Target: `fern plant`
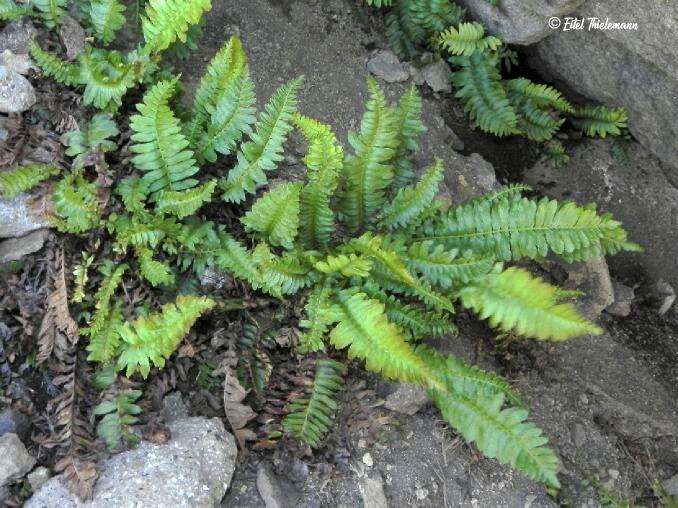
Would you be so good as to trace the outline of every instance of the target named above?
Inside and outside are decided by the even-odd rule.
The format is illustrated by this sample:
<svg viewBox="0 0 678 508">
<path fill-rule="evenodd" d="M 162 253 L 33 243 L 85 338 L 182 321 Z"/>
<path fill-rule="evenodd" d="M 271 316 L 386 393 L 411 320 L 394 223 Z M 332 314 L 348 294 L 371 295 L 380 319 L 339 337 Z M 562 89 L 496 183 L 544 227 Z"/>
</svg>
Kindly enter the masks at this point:
<svg viewBox="0 0 678 508">
<path fill-rule="evenodd" d="M 445 169 L 437 160 L 416 179 L 412 161 L 421 131 L 421 98 L 412 86 L 396 104 L 390 104 L 374 80 L 368 80 L 369 98 L 359 131 L 349 134 L 350 150 L 346 154 L 329 127 L 297 112 L 298 78 L 278 88 L 259 115 L 254 114 L 254 99 L 243 47 L 235 37 L 217 53 L 199 84 L 188 121 L 173 112 L 170 103 L 178 87 L 177 78 L 158 81 L 145 94 L 130 124 L 133 173 L 115 184 L 116 211 L 103 218 L 96 188 L 77 167 L 56 186 L 55 207 L 63 230 L 80 234 L 94 230 L 110 236 L 117 262 L 100 263 L 104 277 L 94 297 L 93 313 L 83 333 L 89 337 L 89 359 L 146 378 L 154 366 L 161 369 L 198 318 L 216 304 L 208 298 L 188 294 L 127 322 L 124 303 L 113 298 L 129 268 L 152 285 L 172 285 L 183 271 L 201 275 L 208 266 L 221 269 L 276 298 L 298 298 L 305 309 L 297 351 L 301 354 L 341 350 L 387 378 L 424 386 L 448 423 L 483 452 L 554 488 L 558 486 L 557 461 L 540 430 L 530 423 L 517 395 L 504 379 L 419 343 L 423 338 L 454 333 L 453 313 L 459 305 L 475 312 L 492 326 L 529 338 L 557 341 L 601 332 L 599 328 L 579 315 L 572 303 L 563 300 L 572 295 L 546 283 L 522 268 L 504 266 L 507 262 L 539 260 L 552 253 L 572 262 L 638 248 L 609 214 L 598 214 L 593 206 L 522 197 L 526 186 L 513 186 L 445 210 L 442 201 L 435 198 Z M 293 403 L 285 423 L 291 432 L 316 447 L 328 428 L 342 368 L 321 360 L 308 396 Z M 267 182 L 281 158 L 285 139 L 295 128 L 308 140 L 306 177 L 301 181 Z M 240 218 L 244 232 L 239 236 L 197 215 L 204 204 L 219 199 L 237 205 L 266 185 L 267 189 Z M 567 108 L 567 103 L 551 90 L 516 81 L 505 100 L 529 101 L 536 107 Z M 225 172 L 215 181 L 199 166 L 224 155 Z M 180 36 L 154 38 L 153 48 L 164 48 Z M 164 26 L 156 12 L 146 22 Z M 467 60 L 484 54 L 474 50 Z"/>
</svg>

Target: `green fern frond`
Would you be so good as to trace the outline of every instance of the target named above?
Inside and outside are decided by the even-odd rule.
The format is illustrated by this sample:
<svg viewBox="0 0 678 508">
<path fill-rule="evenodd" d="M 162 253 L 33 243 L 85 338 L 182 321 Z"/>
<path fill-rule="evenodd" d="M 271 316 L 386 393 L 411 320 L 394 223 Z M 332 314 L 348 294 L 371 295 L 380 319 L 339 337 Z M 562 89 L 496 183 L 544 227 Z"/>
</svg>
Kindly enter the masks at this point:
<svg viewBox="0 0 678 508">
<path fill-rule="evenodd" d="M 422 112 L 422 100 L 415 85 L 411 85 L 400 99 L 395 109 L 398 145 L 397 152 L 394 158 L 394 175 L 391 187 L 391 192 L 396 192 L 401 188 L 411 182 L 414 175 L 411 158 L 412 154 L 419 150 L 418 136 L 427 130 L 421 120 Z"/>
<path fill-rule="evenodd" d="M 628 241 L 627 236 L 620 223 L 607 214 L 598 215 L 593 207 L 582 207 L 570 202 L 561 203 L 545 198 L 538 201 L 523 198 L 518 200 L 476 201 L 458 207 L 448 212 L 446 216 L 427 225 L 422 240 L 433 240 L 449 249 L 470 250 L 476 255 L 492 255 L 502 261 L 519 260 L 524 258 L 539 259 L 544 257 L 551 251 L 561 256 L 569 262 L 578 261 L 626 250 L 639 250 L 638 246 Z"/>
<path fill-rule="evenodd" d="M 31 10 L 29 6 L 15 3 L 13 0 L 0 0 L 0 21 L 12 21 L 17 20 L 31 13 Z"/>
<path fill-rule="evenodd" d="M 97 436 L 104 441 L 109 451 L 114 450 L 119 447 L 123 440 L 133 443 L 138 442 L 139 438 L 128 428 L 138 422 L 136 415 L 140 414 L 142 410 L 136 403 L 143 393 L 138 390 L 128 390 L 116 394 L 113 398 L 104 401 L 94 407 L 92 412 L 93 416 L 102 416 L 101 420 L 97 423 Z"/>
<path fill-rule="evenodd" d="M 75 265 L 72 271 L 73 277 L 73 286 L 74 286 L 71 297 L 71 302 L 76 303 L 82 303 L 85 298 L 85 288 L 89 279 L 88 270 L 94 260 L 94 256 L 84 251 L 82 253 L 82 262 Z"/>
<path fill-rule="evenodd" d="M 490 35 L 486 36 L 484 26 L 477 22 L 465 22 L 459 24 L 457 29 L 453 25 L 439 34 L 436 39 L 436 43 L 443 49 L 454 55 L 460 55 L 469 56 L 477 52 L 496 51 L 501 45 L 501 39 Z"/>
<path fill-rule="evenodd" d="M 116 192 L 120 197 L 127 211 L 142 216 L 146 213 L 145 206 L 145 200 L 149 193 L 148 182 L 139 177 L 128 177 L 121 180 L 116 187 Z"/>
<path fill-rule="evenodd" d="M 40 14 L 47 27 L 52 28 L 58 25 L 65 14 L 66 14 L 67 0 L 32 0 L 31 3 L 37 10 Z"/>
<path fill-rule="evenodd" d="M 486 257 L 476 257 L 470 252 L 460 257 L 457 249 L 448 250 L 441 244 L 436 245 L 431 241 L 412 243 L 408 250 L 402 254 L 406 261 L 408 266 L 414 273 L 418 273 L 432 284 L 445 288 L 458 287 L 490 272 L 495 264 L 495 260 L 492 256 Z"/>
<path fill-rule="evenodd" d="M 125 6 L 117 0 L 92 0 L 90 4 L 89 15 L 92 26 L 94 30 L 93 33 L 96 38 L 106 44 L 110 43 L 116 38 L 116 33 L 125 23 L 126 19 L 123 13 L 125 12 Z"/>
<path fill-rule="evenodd" d="M 250 211 L 245 214 L 241 219 L 247 231 L 256 233 L 272 245 L 291 249 L 298 232 L 299 222 L 299 195 L 302 185 L 286 182 L 267 192 L 254 203 Z"/>
<path fill-rule="evenodd" d="M 181 226 L 177 224 L 175 219 L 171 217 L 164 217 L 160 215 L 149 216 L 147 221 L 145 216 L 143 220 L 137 216 L 120 215 L 115 217 L 109 221 L 109 229 L 115 232 L 116 245 L 121 251 L 125 251 L 128 246 L 141 247 L 147 247 L 154 250 L 166 237 L 174 238 L 180 230 Z"/>
<path fill-rule="evenodd" d="M 144 379 L 148 376 L 152 364 L 159 368 L 163 367 L 167 358 L 171 355 L 199 317 L 215 305 L 211 299 L 203 297 L 189 296 L 178 296 L 175 302 L 164 305 L 160 312 L 140 317 L 134 321 L 125 323 L 120 329 L 120 333 L 122 340 L 122 351 L 117 362 L 117 370 L 125 369 L 128 377 L 138 371 Z"/>
<path fill-rule="evenodd" d="M 392 4 L 392 0 L 366 0 L 368 5 L 378 7 L 378 8 L 386 6 L 391 6 Z"/>
<path fill-rule="evenodd" d="M 570 158 L 561 142 L 556 140 L 552 140 L 545 144 L 544 153 L 545 157 L 549 160 L 554 168 L 560 168 L 568 164 Z"/>
<path fill-rule="evenodd" d="M 559 91 L 545 84 L 537 84 L 525 78 L 519 78 L 515 79 L 507 80 L 504 83 L 510 95 L 516 96 L 516 103 L 519 99 L 528 100 L 533 103 L 536 107 L 541 109 L 552 108 L 558 111 L 567 113 L 573 111 L 573 107 L 563 96 Z"/>
<path fill-rule="evenodd" d="M 197 87 L 192 108 L 190 121 L 187 126 L 186 133 L 192 148 L 197 149 L 197 142 L 206 130 L 206 124 L 224 93 L 236 78 L 242 75 L 247 63 L 247 57 L 243 49 L 241 41 L 233 35 L 219 50 L 211 60 Z"/>
<path fill-rule="evenodd" d="M 236 277 L 249 283 L 253 289 L 260 289 L 275 297 L 281 297 L 282 293 L 282 289 L 269 282 L 263 275 L 252 253 L 247 250 L 242 244 L 228 235 L 223 234 L 221 240 L 221 247 L 216 254 L 215 262 L 218 267 L 231 273 Z"/>
<path fill-rule="evenodd" d="M 43 73 L 52 78 L 59 83 L 70 86 L 83 84 L 79 65 L 63 61 L 59 58 L 41 49 L 35 41 L 29 42 L 29 51 L 32 58 Z"/>
<path fill-rule="evenodd" d="M 146 6 L 145 13 L 141 18 L 143 35 L 145 43 L 144 51 L 151 53 L 165 50 L 174 42 L 178 40 L 185 42 L 189 27 L 198 23 L 204 14 L 212 8 L 210 0 L 149 0 Z"/>
<path fill-rule="evenodd" d="M 251 140 L 242 145 L 237 157 L 237 164 L 229 173 L 227 179 L 221 182 L 221 186 L 224 191 L 222 198 L 227 201 L 238 203 L 243 201 L 247 193 L 254 193 L 258 187 L 267 183 L 266 172 L 275 169 L 282 156 L 283 144 L 292 127 L 291 123 L 297 104 L 297 92 L 304 78 L 300 77 L 280 87 L 269 101 L 255 126 L 255 132 L 250 135 Z"/>
<path fill-rule="evenodd" d="M 414 185 L 401 188 L 393 199 L 384 208 L 381 213 L 381 224 L 386 228 L 392 230 L 406 228 L 416 222 L 419 217 L 426 211 L 437 194 L 439 185 L 444 176 L 444 167 L 441 159 L 436 159 L 435 163 L 427 169 L 420 181 Z"/>
<path fill-rule="evenodd" d="M 330 202 L 333 194 L 337 187 L 338 175 L 343 166 L 343 149 L 338 143 L 334 135 L 328 126 L 302 115 L 296 114 L 294 118 L 294 124 L 309 142 L 307 153 L 303 160 L 308 168 L 309 183 L 304 186 L 300 193 L 300 232 L 299 237 L 302 244 L 309 248 L 325 246 L 329 244 L 331 235 L 335 230 L 334 214 Z"/>
<path fill-rule="evenodd" d="M 52 197 L 57 218 L 56 225 L 59 231 L 73 233 L 83 233 L 95 227 L 99 221 L 99 203 L 96 196 L 96 186 L 86 180 L 78 171 L 66 176 L 56 184 Z"/>
<path fill-rule="evenodd" d="M 499 136 L 503 136 L 515 133 L 518 120 L 517 116 L 509 101 L 506 91 L 503 86 L 498 68 L 498 56 L 475 51 L 471 56 L 462 56 L 452 57 L 451 61 L 461 68 L 454 74 L 452 80 L 454 86 L 457 90 L 455 96 L 460 99 L 469 115 L 483 131 Z"/>
<path fill-rule="evenodd" d="M 589 334 L 598 335 L 603 331 L 580 316 L 572 304 L 558 303 L 560 296 L 558 289 L 533 276 L 525 270 L 512 267 L 500 273 L 491 273 L 472 282 L 458 291 L 458 295 L 464 307 L 474 310 L 483 319 L 489 319 L 490 325 L 505 331 L 511 331 L 526 337 L 558 341 Z"/>
<path fill-rule="evenodd" d="M 267 244 L 262 243 L 257 245 L 253 253 L 253 258 L 264 278 L 270 286 L 280 288 L 281 294 L 294 294 L 313 283 L 315 279 L 310 267 L 304 261 L 298 252 L 287 252 L 279 257 L 274 255 L 270 250 Z"/>
<path fill-rule="evenodd" d="M 188 147 L 188 142 L 181 132 L 180 123 L 168 106 L 168 102 L 175 89 L 177 78 L 171 81 L 162 81 L 153 86 L 145 95 L 142 103 L 136 106 L 140 114 L 131 117 L 130 126 L 134 133 L 130 138 L 134 142 L 129 149 L 137 154 L 131 159 L 135 166 L 144 173 L 143 180 L 148 183 L 150 193 L 166 189 L 173 191 L 179 191 L 191 188 L 197 184 L 197 180 L 190 178 L 199 171 L 193 153 Z"/>
<path fill-rule="evenodd" d="M 83 96 L 83 102 L 87 105 L 92 105 L 99 109 L 114 112 L 122 105 L 122 97 L 141 79 L 139 64 L 130 62 L 125 55 L 117 51 L 86 47 L 85 52 L 80 55 L 80 82 L 86 86 Z"/>
<path fill-rule="evenodd" d="M 204 184 L 193 188 L 180 191 L 168 190 L 162 190 L 157 193 L 155 205 L 157 213 L 169 213 L 181 219 L 193 214 L 206 203 L 210 202 L 213 193 L 216 187 L 216 180 L 210 180 Z"/>
<path fill-rule="evenodd" d="M 588 136 L 593 137 L 598 136 L 604 139 L 607 135 L 614 136 L 619 136 L 627 126 L 628 118 L 628 111 L 624 108 L 608 108 L 604 106 L 582 106 L 580 107 L 575 107 L 570 116 L 570 121 L 576 128 L 580 129 Z"/>
<path fill-rule="evenodd" d="M 517 132 L 531 140 L 540 142 L 550 140 L 559 130 L 565 120 L 560 118 L 555 118 L 551 112 L 539 109 L 530 99 L 514 105 L 518 115 Z"/>
<path fill-rule="evenodd" d="M 337 316 L 330 299 L 330 296 L 332 292 L 330 287 L 326 285 L 319 285 L 314 288 L 309 295 L 305 308 L 306 318 L 299 321 L 299 326 L 303 331 L 300 337 L 297 351 L 301 354 L 305 354 L 325 350 L 325 344 L 324 339 L 330 326 L 337 321 Z"/>
<path fill-rule="evenodd" d="M 291 403 L 289 413 L 283 420 L 283 427 L 300 440 L 313 447 L 318 447 L 324 437 L 329 431 L 332 421 L 332 416 L 338 407 L 335 400 L 343 385 L 343 377 L 346 373 L 346 368 L 342 363 L 327 359 L 321 359 L 316 362 L 315 376 L 307 397 L 298 398 Z"/>
<path fill-rule="evenodd" d="M 394 175 L 391 162 L 398 144 L 396 118 L 393 109 L 387 105 L 385 96 L 374 79 L 369 78 L 367 83 L 371 96 L 366 106 L 367 110 L 363 117 L 359 134 L 354 132 L 349 134 L 349 142 L 356 153 L 346 157 L 343 169 L 343 180 L 344 189 L 340 211 L 345 215 L 347 224 L 352 231 L 357 231 L 371 224 L 386 202 L 385 190 L 390 186 Z"/>
<path fill-rule="evenodd" d="M 117 143 L 108 139 L 118 135 L 119 131 L 115 122 L 109 114 L 98 113 L 93 117 L 84 129 L 66 132 L 62 137 L 62 140 L 68 147 L 65 154 L 75 158 L 74 163 L 75 167 L 81 167 L 86 165 L 88 156 L 96 152 L 109 152 L 117 149 Z"/>
<path fill-rule="evenodd" d="M 318 271 L 327 275 L 336 274 L 340 274 L 345 277 L 368 277 L 373 264 L 371 260 L 351 253 L 347 255 L 341 254 L 336 256 L 332 255 L 327 256 L 324 260 L 319 261 L 314 264 L 314 268 Z"/>
<path fill-rule="evenodd" d="M 60 169 L 50 165 L 44 164 L 30 164 L 17 168 L 13 170 L 0 172 L 0 195 L 6 198 L 13 198 L 24 192 L 28 191 L 43 181 L 51 177 L 60 173 Z"/>
<path fill-rule="evenodd" d="M 174 274 L 168 264 L 157 260 L 153 258 L 153 251 L 147 248 L 136 248 L 137 257 L 139 261 L 140 272 L 141 276 L 154 286 L 174 284 L 175 278 Z"/>
</svg>

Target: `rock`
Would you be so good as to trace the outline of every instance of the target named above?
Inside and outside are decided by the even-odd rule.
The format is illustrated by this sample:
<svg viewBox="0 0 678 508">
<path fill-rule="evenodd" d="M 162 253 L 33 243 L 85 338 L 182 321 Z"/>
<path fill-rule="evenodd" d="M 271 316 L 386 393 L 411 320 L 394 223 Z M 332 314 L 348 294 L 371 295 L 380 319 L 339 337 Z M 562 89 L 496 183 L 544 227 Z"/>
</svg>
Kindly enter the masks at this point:
<svg viewBox="0 0 678 508">
<path fill-rule="evenodd" d="M 33 87 L 29 81 L 18 73 L 4 66 L 0 66 L 0 113 L 20 113 L 29 109 L 36 103 L 36 96 Z"/>
<path fill-rule="evenodd" d="M 21 439 L 28 437 L 28 432 L 30 427 L 30 423 L 28 417 L 22 413 L 9 408 L 5 408 L 0 414 L 0 437 L 10 433 L 16 434 Z"/>
<path fill-rule="evenodd" d="M 66 49 L 66 58 L 69 60 L 73 60 L 79 56 L 84 51 L 86 34 L 84 30 L 77 20 L 69 16 L 64 16 L 61 21 L 59 32 L 62 41 Z"/>
<path fill-rule="evenodd" d="M 553 17 L 562 17 L 574 11 L 582 4 L 584 0 L 503 0 L 497 5 L 493 5 L 486 0 L 459 0 L 456 2 L 467 8 L 470 15 L 474 18 L 482 21 L 490 33 L 501 36 L 502 40 L 509 44 L 529 45 L 538 42 L 554 32 L 549 25 L 549 19 Z"/>
<path fill-rule="evenodd" d="M 619 317 L 627 317 L 631 312 L 631 305 L 635 296 L 635 289 L 618 282 L 613 282 L 614 302 L 604 310 L 609 314 Z"/>
<path fill-rule="evenodd" d="M 457 204 L 485 194 L 500 187 L 497 181 L 494 169 L 491 163 L 482 158 L 479 154 L 474 153 L 469 156 L 465 156 L 454 152 L 446 163 L 445 183 L 448 189 L 453 203 Z"/>
<path fill-rule="evenodd" d="M 0 55 L 0 66 L 4 66 L 22 75 L 28 74 L 30 70 L 34 70 L 36 69 L 29 55 L 25 54 L 15 54 L 9 50 L 4 50 Z"/>
<path fill-rule="evenodd" d="M 408 415 L 412 415 L 416 413 L 425 405 L 429 402 L 426 390 L 418 386 L 407 384 L 400 384 L 397 389 L 386 398 L 385 407 L 389 410 Z"/>
<path fill-rule="evenodd" d="M 423 85 L 425 82 L 425 80 L 421 70 L 412 64 L 408 64 L 408 71 L 411 78 L 414 83 L 419 86 Z"/>
<path fill-rule="evenodd" d="M 8 23 L 0 33 L 0 51 L 8 50 L 17 55 L 29 53 L 29 44 L 35 37 L 37 32 L 29 18 L 25 18 L 20 20 Z"/>
<path fill-rule="evenodd" d="M 27 255 L 39 251 L 43 246 L 49 234 L 48 230 L 42 229 L 32 232 L 23 237 L 15 238 L 11 238 L 0 242 L 0 264 L 18 260 Z"/>
<path fill-rule="evenodd" d="M 678 497 L 678 473 L 670 478 L 662 482 L 662 485 L 667 494 L 674 497 Z"/>
<path fill-rule="evenodd" d="M 187 418 L 188 416 L 188 410 L 183 400 L 181 392 L 175 391 L 165 396 L 163 400 L 163 407 L 161 412 L 161 416 L 164 422 L 167 423 Z"/>
<path fill-rule="evenodd" d="M 447 62 L 442 59 L 436 60 L 436 62 L 429 64 L 421 69 L 421 74 L 426 84 L 435 92 L 452 93 L 451 75 L 451 70 Z"/>
<path fill-rule="evenodd" d="M 604 310 L 614 302 L 614 291 L 607 264 L 605 257 L 589 259 L 585 262 L 565 266 L 568 273 L 568 279 L 564 285 L 568 289 L 575 289 L 583 292 L 585 294 L 578 299 L 579 304 L 583 314 L 590 319 L 595 319 Z"/>
<path fill-rule="evenodd" d="M 26 502 L 25 507 L 30 508 L 118 507 L 139 506 L 165 506 L 218 507 L 230 483 L 234 470 L 237 451 L 233 436 L 225 430 L 220 419 L 195 418 L 184 419 L 169 423 L 172 438 L 166 443 L 159 445 L 143 442 L 135 449 L 115 455 L 99 466 L 100 476 L 95 488 L 93 500 L 84 504 L 77 501 L 58 477 L 50 479 Z"/>
<path fill-rule="evenodd" d="M 35 463 L 35 459 L 28 453 L 24 445 L 16 434 L 12 433 L 8 433 L 0 437 L 0 485 L 5 485 L 22 477 L 31 470 Z"/>
<path fill-rule="evenodd" d="M 51 476 L 50 470 L 45 467 L 40 466 L 27 475 L 27 478 L 33 492 L 37 491 L 42 485 L 48 481 Z"/>
<path fill-rule="evenodd" d="M 49 196 L 33 197 L 27 194 L 23 194 L 12 199 L 6 199 L 0 198 L 0 238 L 12 238 L 21 237 L 33 231 L 51 226 L 48 216 L 45 212 L 48 208 L 51 200 Z"/>
<path fill-rule="evenodd" d="M 266 465 L 264 463 L 258 467 L 256 483 L 257 489 L 267 508 L 286 508 L 290 506 L 296 506 L 298 495 L 293 486 L 293 485 L 278 476 Z"/>
<path fill-rule="evenodd" d="M 363 464 L 368 467 L 373 467 L 374 463 L 372 455 L 368 452 L 363 455 L 362 460 Z"/>
<path fill-rule="evenodd" d="M 409 80 L 409 73 L 407 68 L 391 50 L 380 50 L 368 60 L 367 68 L 370 73 L 389 83 L 402 82 Z"/>
<path fill-rule="evenodd" d="M 459 137 L 452 129 L 448 127 L 448 135 L 446 139 L 446 143 L 447 143 L 456 151 L 463 151 L 465 147 L 465 144 Z"/>
<path fill-rule="evenodd" d="M 671 168 L 668 174 L 673 183 L 678 185 L 678 126 L 675 120 L 678 115 L 678 58 L 678 40 L 665 35 L 674 31 L 678 12 L 678 2 L 638 2 L 634 0 L 620 0 L 613 2 L 602 0 L 588 0 L 572 14 L 579 18 L 597 18 L 614 22 L 634 22 L 638 24 L 638 30 L 605 30 L 591 29 L 559 31 L 532 47 L 529 58 L 531 65 L 551 81 L 564 85 L 586 97 L 611 106 L 624 106 L 630 110 L 629 129 L 637 140 Z"/>
<path fill-rule="evenodd" d="M 366 477 L 361 479 L 359 483 L 359 487 L 363 502 L 364 508 L 388 508 L 388 503 L 384 492 L 383 481 L 380 475 L 377 472 L 377 475 L 373 477 Z"/>
<path fill-rule="evenodd" d="M 630 164 L 626 165 L 618 163 L 611 153 L 611 144 L 603 140 L 583 139 L 577 144 L 568 148 L 570 162 L 563 171 L 554 171 L 549 162 L 541 162 L 525 172 L 523 180 L 541 193 L 553 198 L 572 200 L 582 203 L 596 202 L 600 211 L 611 212 L 629 233 L 629 239 L 641 245 L 645 252 L 624 252 L 608 257 L 609 269 L 620 279 L 638 284 L 647 278 L 653 280 L 664 279 L 674 287 L 678 287 L 678 265 L 675 261 L 678 257 L 678 189 L 673 186 L 664 174 L 665 166 L 635 141 L 623 145 L 630 158 Z"/>
<path fill-rule="evenodd" d="M 648 287 L 644 288 L 645 299 L 656 311 L 660 315 L 664 315 L 673 305 L 676 299 L 675 290 L 669 283 L 662 279 L 660 279 Z"/>
</svg>

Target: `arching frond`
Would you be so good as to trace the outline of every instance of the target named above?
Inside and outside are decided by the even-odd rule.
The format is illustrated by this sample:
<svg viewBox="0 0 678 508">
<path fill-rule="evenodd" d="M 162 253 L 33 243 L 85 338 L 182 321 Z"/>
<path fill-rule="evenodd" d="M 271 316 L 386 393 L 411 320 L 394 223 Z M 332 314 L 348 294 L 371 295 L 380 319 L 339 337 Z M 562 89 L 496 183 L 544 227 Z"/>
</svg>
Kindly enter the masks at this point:
<svg viewBox="0 0 678 508">
<path fill-rule="evenodd" d="M 274 246 L 281 246 L 291 250 L 299 228 L 299 193 L 301 188 L 300 184 L 284 183 L 266 193 L 253 204 L 251 210 L 240 219 L 247 231 L 254 232 Z"/>
<path fill-rule="evenodd" d="M 0 171 L 0 196 L 11 199 L 26 191 L 30 190 L 41 182 L 61 172 L 60 168 L 45 164 L 30 164 L 8 171 Z"/>
</svg>

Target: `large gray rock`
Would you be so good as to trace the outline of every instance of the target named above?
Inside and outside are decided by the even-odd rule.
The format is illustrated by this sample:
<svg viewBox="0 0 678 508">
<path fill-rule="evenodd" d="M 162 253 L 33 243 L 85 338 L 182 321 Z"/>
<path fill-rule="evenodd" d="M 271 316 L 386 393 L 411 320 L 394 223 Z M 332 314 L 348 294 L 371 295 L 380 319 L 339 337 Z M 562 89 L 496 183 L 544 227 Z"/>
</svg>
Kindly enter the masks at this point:
<svg viewBox="0 0 678 508">
<path fill-rule="evenodd" d="M 502 0 L 496 6 L 485 0 L 457 0 L 457 2 L 467 8 L 470 15 L 474 18 L 483 22 L 490 33 L 498 35 L 507 43 L 511 44 L 528 45 L 538 42 L 553 32 L 548 23 L 550 18 L 564 16 L 572 12 L 582 4 L 584 0 Z"/>
<path fill-rule="evenodd" d="M 0 238 L 12 238 L 21 237 L 33 231 L 51 226 L 47 213 L 50 202 L 50 198 L 46 196 L 40 197 L 31 196 L 27 194 L 23 194 L 12 199 L 6 199 L 0 198 Z"/>
<path fill-rule="evenodd" d="M 30 471 L 35 464 L 35 460 L 27 451 L 24 445 L 16 434 L 12 433 L 8 433 L 0 437 L 0 486 L 11 482 L 20 478 Z"/>
<path fill-rule="evenodd" d="M 620 0 L 613 2 L 601 0 L 588 0 L 572 15 L 581 18 L 596 17 L 613 22 L 638 22 L 638 30 L 580 30 L 558 31 L 535 46 L 531 53 L 531 64 L 549 79 L 562 84 L 587 97 L 612 106 L 623 106 L 629 109 L 630 115 L 629 129 L 640 142 L 666 163 L 672 166 L 669 176 L 674 183 L 678 183 L 678 106 L 678 40 L 666 35 L 674 32 L 678 22 L 678 2 L 639 2 L 632 0 Z"/>
<path fill-rule="evenodd" d="M 4 66 L 0 66 L 0 113 L 20 113 L 29 109 L 36 103 L 36 94 L 30 82 L 20 74 Z"/>
<path fill-rule="evenodd" d="M 453 203 L 458 204 L 467 200 L 482 196 L 487 193 L 500 187 L 496 179 L 496 175 L 493 166 L 481 156 L 476 153 L 466 156 L 453 152 L 448 155 L 446 162 L 446 170 L 444 182 L 448 190 Z"/>
<path fill-rule="evenodd" d="M 391 50 L 382 50 L 375 53 L 367 62 L 367 69 L 375 76 L 389 83 L 402 82 L 407 81 L 410 76 L 407 68 Z"/>
<path fill-rule="evenodd" d="M 221 420 L 195 417 L 176 421 L 169 424 L 172 436 L 167 443 L 160 445 L 143 442 L 135 449 L 113 456 L 101 465 L 99 478 L 94 491 L 94 499 L 84 504 L 76 499 L 58 477 L 47 481 L 25 504 L 26 508 L 117 507 L 218 507 L 230 483 L 235 466 L 237 450 L 233 436 L 225 430 Z"/>
<path fill-rule="evenodd" d="M 640 244 L 646 251 L 642 253 L 627 252 L 607 257 L 611 270 L 625 280 L 641 283 L 647 276 L 654 281 L 663 278 L 676 287 L 678 283 L 678 266 L 675 261 L 678 256 L 678 190 L 669 182 L 664 173 L 665 166 L 635 142 L 624 145 L 631 159 L 630 164 L 624 165 L 617 162 L 611 153 L 611 144 L 603 140 L 586 139 L 570 149 L 571 161 L 565 168 L 555 171 L 548 162 L 540 162 L 524 174 L 524 181 L 550 197 L 573 200 L 582 203 L 597 202 L 599 210 L 609 212 L 622 222 L 632 241 Z"/>
<path fill-rule="evenodd" d="M 30 233 L 20 238 L 11 238 L 6 240 L 0 241 L 0 264 L 18 260 L 27 255 L 38 251 L 42 248 L 49 233 L 46 229 L 41 229 Z"/>
<path fill-rule="evenodd" d="M 568 278 L 565 284 L 566 288 L 580 291 L 585 294 L 577 300 L 580 309 L 585 316 L 590 319 L 595 319 L 609 306 L 613 304 L 615 299 L 613 285 L 605 258 L 601 257 L 587 260 L 586 262 L 578 263 L 565 266 L 568 273 Z"/>
<path fill-rule="evenodd" d="M 29 50 L 28 48 L 29 42 L 35 38 L 37 32 L 30 19 L 26 18 L 20 20 L 11 22 L 6 25 L 0 33 L 0 51 L 8 50 L 15 54 L 28 54 Z"/>
</svg>

